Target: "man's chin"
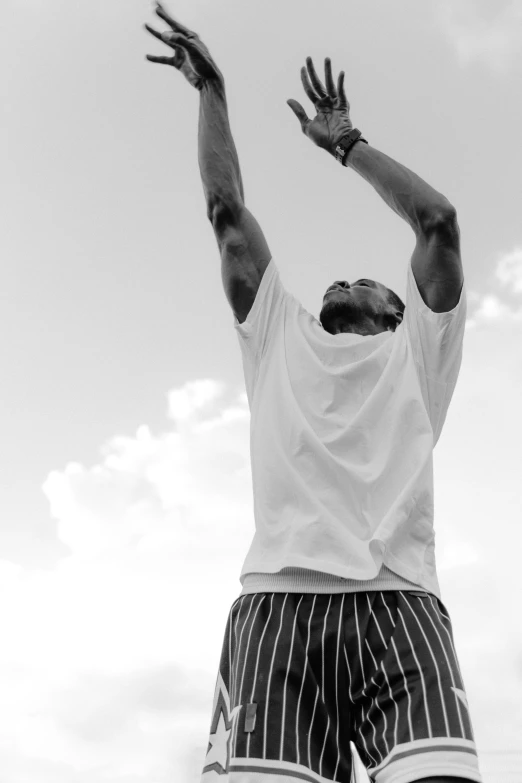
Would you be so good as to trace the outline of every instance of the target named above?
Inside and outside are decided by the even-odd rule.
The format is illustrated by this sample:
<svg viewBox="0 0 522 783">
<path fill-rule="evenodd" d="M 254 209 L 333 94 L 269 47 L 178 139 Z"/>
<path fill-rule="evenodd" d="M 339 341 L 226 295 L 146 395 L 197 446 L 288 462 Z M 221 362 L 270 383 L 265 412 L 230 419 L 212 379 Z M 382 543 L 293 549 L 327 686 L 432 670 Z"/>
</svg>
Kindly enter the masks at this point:
<svg viewBox="0 0 522 783">
<path fill-rule="evenodd" d="M 346 304 L 346 302 L 336 302 L 328 303 L 322 308 L 319 318 L 322 324 L 323 320 L 330 321 L 336 318 L 342 317 L 347 320 L 352 320 L 353 316 L 353 309 Z"/>
</svg>

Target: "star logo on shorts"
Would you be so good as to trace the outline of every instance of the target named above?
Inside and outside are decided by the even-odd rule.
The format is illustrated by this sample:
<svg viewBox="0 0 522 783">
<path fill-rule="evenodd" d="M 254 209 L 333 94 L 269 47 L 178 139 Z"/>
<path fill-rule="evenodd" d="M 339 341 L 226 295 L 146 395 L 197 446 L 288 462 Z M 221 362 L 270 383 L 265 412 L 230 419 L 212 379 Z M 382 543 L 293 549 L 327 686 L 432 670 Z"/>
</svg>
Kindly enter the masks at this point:
<svg viewBox="0 0 522 783">
<path fill-rule="evenodd" d="M 229 693 L 219 672 L 215 694 L 209 744 L 207 752 L 203 774 L 214 770 L 218 775 L 224 775 L 228 773 L 230 760 L 230 741 L 236 718 L 242 706 L 237 706 L 231 712 Z"/>
</svg>

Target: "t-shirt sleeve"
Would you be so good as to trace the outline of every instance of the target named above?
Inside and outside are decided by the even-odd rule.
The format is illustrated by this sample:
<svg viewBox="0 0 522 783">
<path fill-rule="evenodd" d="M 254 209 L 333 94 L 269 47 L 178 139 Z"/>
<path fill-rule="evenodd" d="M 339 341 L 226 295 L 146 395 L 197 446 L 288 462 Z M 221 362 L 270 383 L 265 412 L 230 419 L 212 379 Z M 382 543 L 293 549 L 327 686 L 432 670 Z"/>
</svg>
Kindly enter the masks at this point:
<svg viewBox="0 0 522 783">
<path fill-rule="evenodd" d="M 467 310 L 466 284 L 464 280 L 458 304 L 450 311 L 438 313 L 434 312 L 425 304 L 417 285 L 410 261 L 407 274 L 407 290 L 403 323 L 405 327 L 417 369 L 424 399 L 434 432 L 434 443 L 438 440 L 457 381 L 462 361 L 463 343 Z"/>
<path fill-rule="evenodd" d="M 234 327 L 238 336 L 244 360 L 253 368 L 259 364 L 284 316 L 285 302 L 289 295 L 281 282 L 278 269 L 272 258 L 266 268 L 257 292 L 256 297 L 245 321 L 240 324 L 234 314 Z"/>
</svg>

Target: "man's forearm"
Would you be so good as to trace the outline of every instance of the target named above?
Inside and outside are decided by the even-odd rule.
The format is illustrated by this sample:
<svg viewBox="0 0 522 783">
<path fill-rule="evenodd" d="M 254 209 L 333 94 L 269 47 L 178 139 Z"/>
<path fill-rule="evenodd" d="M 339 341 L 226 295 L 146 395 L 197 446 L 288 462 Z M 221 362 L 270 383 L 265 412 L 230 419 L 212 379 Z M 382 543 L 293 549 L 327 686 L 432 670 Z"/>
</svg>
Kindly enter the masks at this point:
<svg viewBox="0 0 522 783">
<path fill-rule="evenodd" d="M 198 137 L 198 158 L 209 218 L 211 218 L 216 205 L 240 202 L 244 202 L 244 194 L 239 162 L 229 123 L 224 83 L 213 81 L 204 85 L 200 92 L 200 103 Z"/>
<path fill-rule="evenodd" d="M 373 147 L 359 141 L 348 151 L 348 167 L 352 168 L 371 184 L 387 204 L 400 216 L 408 222 L 416 232 L 435 218 L 444 217 L 453 211 L 451 203 L 442 195 L 409 169 Z"/>
</svg>

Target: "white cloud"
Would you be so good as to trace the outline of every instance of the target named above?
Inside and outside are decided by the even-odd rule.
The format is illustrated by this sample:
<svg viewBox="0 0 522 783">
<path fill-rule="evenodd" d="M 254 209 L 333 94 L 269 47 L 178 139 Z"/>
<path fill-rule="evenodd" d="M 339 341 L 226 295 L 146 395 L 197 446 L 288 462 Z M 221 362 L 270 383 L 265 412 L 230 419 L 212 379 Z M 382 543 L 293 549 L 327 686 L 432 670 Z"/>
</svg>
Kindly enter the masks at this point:
<svg viewBox="0 0 522 783">
<path fill-rule="evenodd" d="M 522 247 L 515 247 L 512 251 L 498 256 L 495 269 L 495 276 L 503 285 L 511 287 L 513 293 L 518 294 L 522 294 Z"/>
<path fill-rule="evenodd" d="M 522 304 L 514 307 L 502 298 L 507 294 L 516 297 L 522 294 L 522 247 L 516 247 L 508 252 L 499 254 L 496 259 L 494 270 L 494 278 L 491 283 L 498 281 L 504 289 L 501 295 L 491 294 L 481 295 L 473 291 L 468 291 L 468 303 L 475 305 L 472 317 L 470 317 L 466 325 L 467 330 L 474 328 L 479 324 L 484 324 L 495 321 L 500 324 L 511 325 L 515 328 L 522 323 Z"/>
<path fill-rule="evenodd" d="M 522 7 L 519 0 L 514 0 L 503 7 L 499 4 L 490 4 L 486 9 L 473 0 L 461 0 L 457 3 L 448 0 L 436 8 L 440 24 L 454 46 L 461 64 L 466 65 L 478 60 L 483 61 L 499 74 L 506 72 L 512 65 L 522 45 Z M 494 17 L 486 16 L 486 11 L 494 9 Z"/>
</svg>

